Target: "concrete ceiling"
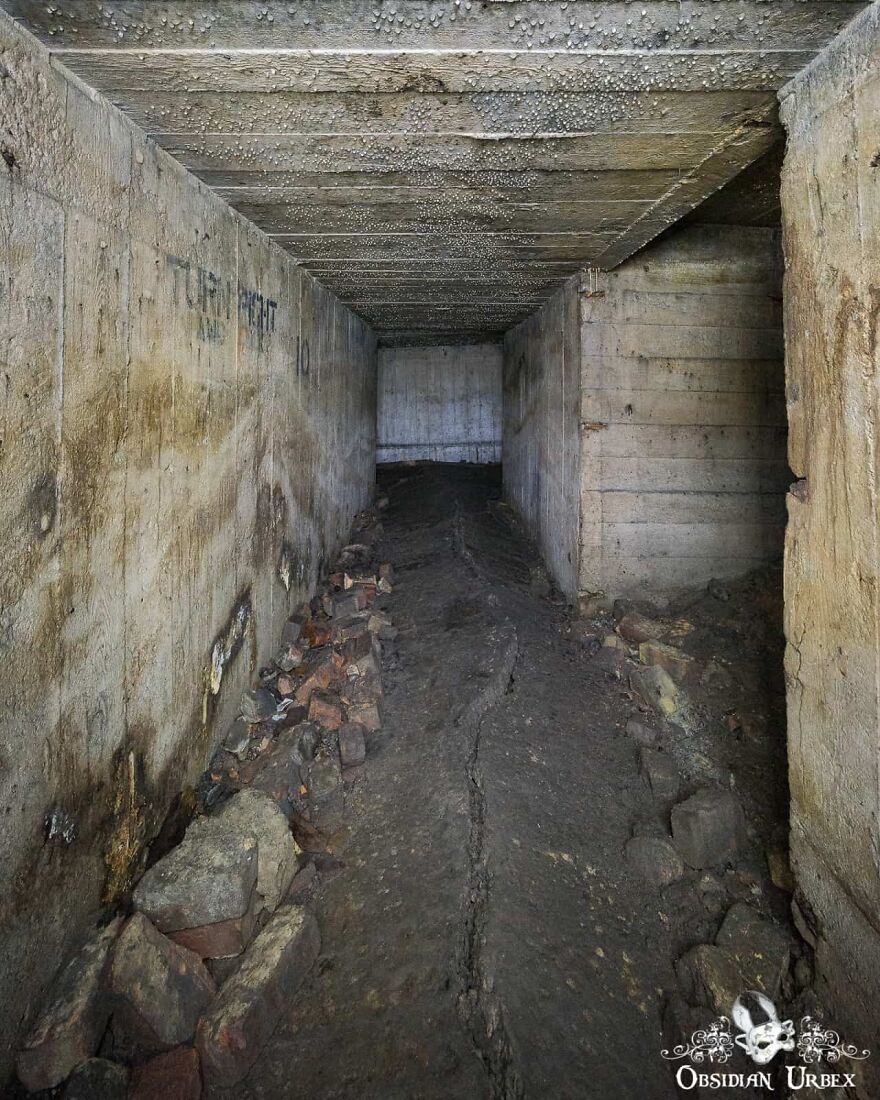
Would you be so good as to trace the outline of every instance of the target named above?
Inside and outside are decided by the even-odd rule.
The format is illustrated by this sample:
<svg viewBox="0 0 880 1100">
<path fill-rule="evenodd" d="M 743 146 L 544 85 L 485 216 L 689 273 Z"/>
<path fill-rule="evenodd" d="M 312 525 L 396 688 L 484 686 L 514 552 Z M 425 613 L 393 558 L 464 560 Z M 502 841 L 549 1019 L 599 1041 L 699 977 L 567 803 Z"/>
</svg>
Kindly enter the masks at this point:
<svg viewBox="0 0 880 1100">
<path fill-rule="evenodd" d="M 778 141 L 774 92 L 867 4 L 848 0 L 329 0 L 140 0 L 0 0 L 3 7 L 42 39 L 63 63 L 119 105 L 159 143 L 289 251 L 391 342 L 438 342 L 499 334 L 537 308 L 568 275 L 586 266 L 613 267 L 718 189 Z"/>
</svg>

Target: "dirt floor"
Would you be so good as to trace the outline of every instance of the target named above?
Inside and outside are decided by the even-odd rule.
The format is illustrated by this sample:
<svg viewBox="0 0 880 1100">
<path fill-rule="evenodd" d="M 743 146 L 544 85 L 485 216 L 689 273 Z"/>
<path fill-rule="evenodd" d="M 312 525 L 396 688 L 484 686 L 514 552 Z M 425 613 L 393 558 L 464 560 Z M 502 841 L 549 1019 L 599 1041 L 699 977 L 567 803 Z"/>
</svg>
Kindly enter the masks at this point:
<svg viewBox="0 0 880 1100">
<path fill-rule="evenodd" d="M 601 645 L 614 628 L 614 617 L 579 622 L 549 585 L 543 567 L 501 499 L 498 469 L 460 466 L 380 469 L 379 492 L 388 494 L 381 554 L 395 565 L 394 593 L 383 601 L 400 633 L 385 652 L 385 725 L 369 742 L 367 762 L 347 785 L 346 828 L 336 839 L 309 904 L 317 914 L 323 944 L 318 964 L 237 1097 L 369 1098 L 600 1097 L 646 1100 L 677 1095 L 671 1066 L 659 1052 L 689 1033 L 688 1023 L 712 1022 L 712 986 L 684 994 L 674 963 L 695 944 L 711 944 L 729 907 L 744 900 L 789 939 L 780 995 L 796 995 L 787 960 L 799 960 L 801 987 L 809 983 L 809 963 L 786 922 L 790 897 L 770 881 L 768 853 L 784 888 L 786 788 L 781 672 L 781 579 L 774 575 L 687 595 L 664 608 L 641 608 L 663 618 L 666 639 L 696 661 L 675 723 L 654 717 L 629 686 L 635 651 Z M 709 870 L 682 870 L 665 887 L 639 873 L 627 852 L 631 837 L 668 837 L 670 806 L 645 782 L 645 738 L 680 777 L 679 802 L 700 787 L 735 792 L 745 806 L 747 829 L 738 855 Z"/>
</svg>

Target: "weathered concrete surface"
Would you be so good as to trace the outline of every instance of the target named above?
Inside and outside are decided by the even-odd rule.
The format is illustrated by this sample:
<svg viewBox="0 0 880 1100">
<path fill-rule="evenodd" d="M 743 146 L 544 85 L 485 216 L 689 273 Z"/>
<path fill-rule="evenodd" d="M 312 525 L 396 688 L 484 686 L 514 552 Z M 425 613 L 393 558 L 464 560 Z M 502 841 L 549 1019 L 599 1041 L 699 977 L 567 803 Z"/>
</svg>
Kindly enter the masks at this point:
<svg viewBox="0 0 880 1100">
<path fill-rule="evenodd" d="M 571 278 L 542 309 L 505 335 L 504 346 L 503 405 L 503 467 L 505 499 L 514 507 L 535 540 L 562 591 L 573 599 L 577 593 L 579 530 L 579 456 L 578 425 L 580 376 L 579 277 Z"/>
<path fill-rule="evenodd" d="M 877 725 L 880 720 L 877 455 L 878 437 L 878 314 L 880 310 L 878 155 L 880 148 L 880 10 L 875 4 L 844 36 L 783 91 L 782 112 L 789 140 L 783 171 L 782 208 L 787 273 L 785 318 L 790 465 L 798 479 L 788 497 L 789 520 L 785 551 L 785 615 L 793 865 L 800 890 L 814 912 L 818 929 L 817 970 L 839 1019 L 853 1041 L 880 1048 L 876 1006 L 880 998 L 880 844 L 878 838 L 880 748 Z"/>
<path fill-rule="evenodd" d="M 446 343 L 464 331 L 472 341 L 500 334 L 527 316 L 571 275 L 588 264 L 609 269 L 634 253 L 760 155 L 777 137 L 775 91 L 862 9 L 865 0 L 740 0 L 718 4 L 648 0 L 638 3 L 543 0 L 470 3 L 453 0 L 264 0 L 150 0 L 0 1 L 85 79 L 125 108 L 158 142 L 293 253 L 366 319 L 397 339 Z"/>
<path fill-rule="evenodd" d="M 581 295 L 580 497 L 581 523 L 578 589 L 583 600 L 603 602 L 622 596 L 656 593 L 736 575 L 781 556 L 784 518 L 784 492 L 787 482 L 781 311 L 781 260 L 777 234 L 762 228 L 707 226 L 675 231 L 613 272 L 594 275 Z"/>
<path fill-rule="evenodd" d="M 674 233 L 610 273 L 591 271 L 571 279 L 544 308 L 506 335 L 505 350 L 503 450 L 505 493 L 540 546 L 561 590 L 590 607 L 621 596 L 648 595 L 740 573 L 781 555 L 784 487 L 787 483 L 781 325 L 781 260 L 776 234 L 764 228 L 694 226 Z"/>
<path fill-rule="evenodd" d="M 380 348 L 378 356 L 377 409 L 377 462 L 426 461 L 484 463 L 501 462 L 502 350 L 497 344 L 455 346 Z"/>
<path fill-rule="evenodd" d="M 0 545 L 0 708 L 2 712 L 0 882 L 0 1026 L 3 1036 L 0 1081 L 21 1026 L 32 1016 L 50 977 L 86 930 L 99 905 L 123 894 L 174 793 L 201 770 L 229 720 L 256 662 L 273 645 L 289 607 L 308 593 L 321 564 L 347 533 L 352 513 L 369 498 L 375 449 L 374 340 L 369 330 L 283 252 L 190 176 L 102 99 L 54 66 L 38 44 L 3 14 L 0 18 L 0 378 Z"/>
</svg>

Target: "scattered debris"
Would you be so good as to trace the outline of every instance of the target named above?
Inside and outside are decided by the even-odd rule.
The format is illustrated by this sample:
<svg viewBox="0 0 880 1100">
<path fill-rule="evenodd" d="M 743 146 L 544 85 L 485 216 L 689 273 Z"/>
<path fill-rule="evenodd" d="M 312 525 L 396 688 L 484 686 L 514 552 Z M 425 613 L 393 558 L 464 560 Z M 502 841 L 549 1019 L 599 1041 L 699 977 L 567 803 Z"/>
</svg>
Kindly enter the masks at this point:
<svg viewBox="0 0 880 1100">
<path fill-rule="evenodd" d="M 121 1098 L 198 1100 L 203 1095 L 236 1086 L 253 1062 L 317 956 L 320 941 L 316 921 L 306 908 L 312 886 L 344 870 L 331 838 L 344 835 L 345 788 L 367 757 L 370 735 L 381 728 L 382 648 L 397 636 L 389 615 L 375 604 L 394 587 L 392 564 L 375 558 L 381 526 L 373 509 L 356 516 L 353 541 L 344 548 L 321 591 L 287 619 L 273 663 L 259 670 L 257 684 L 241 693 L 240 711 L 194 793 L 189 814 L 198 811 L 177 843 L 145 872 L 130 898 L 134 912 L 124 924 L 121 916 L 97 933 L 59 975 L 45 1009 L 17 1057 L 18 1078 L 29 1091 L 53 1089 L 65 1082 L 67 1100 Z M 73 826 L 58 811 L 46 827 L 49 837 L 73 838 Z"/>
</svg>

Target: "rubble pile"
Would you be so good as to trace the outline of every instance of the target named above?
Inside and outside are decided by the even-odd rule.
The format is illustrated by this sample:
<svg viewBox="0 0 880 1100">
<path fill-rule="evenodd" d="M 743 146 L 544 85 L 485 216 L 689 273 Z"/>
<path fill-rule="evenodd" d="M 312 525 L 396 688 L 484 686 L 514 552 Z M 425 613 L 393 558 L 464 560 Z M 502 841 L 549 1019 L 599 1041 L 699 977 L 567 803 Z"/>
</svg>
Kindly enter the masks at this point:
<svg viewBox="0 0 880 1100">
<path fill-rule="evenodd" d="M 130 910 L 98 930 L 61 972 L 40 1017 L 17 1056 L 18 1078 L 27 1091 L 59 1090 L 65 1100 L 180 1098 L 235 1094 L 321 950 L 319 929 L 306 904 L 312 884 L 319 880 L 343 823 L 347 786 L 366 760 L 370 736 L 382 726 L 382 646 L 397 635 L 390 618 L 377 604 L 393 588 L 393 567 L 377 560 L 377 544 L 383 530 L 375 509 L 356 516 L 352 537 L 316 596 L 288 618 L 274 662 L 259 671 L 258 684 L 242 693 L 240 712 L 199 785 L 199 809 L 179 843 L 151 865 L 134 888 Z"/>
<path fill-rule="evenodd" d="M 587 659 L 600 661 L 632 709 L 622 728 L 633 747 L 650 806 L 634 823 L 623 850 L 627 866 L 651 889 L 663 891 L 666 920 L 674 912 L 684 949 L 673 959 L 676 987 L 667 999 L 664 1026 L 671 1045 L 685 1040 L 713 1014 L 730 1016 L 732 1003 L 746 990 L 757 990 L 777 1002 L 810 1007 L 813 1002 L 810 936 L 796 892 L 784 842 L 785 803 L 772 788 L 772 776 L 784 776 L 784 724 L 774 731 L 773 717 L 760 709 L 767 682 L 749 679 L 749 668 L 765 677 L 767 662 L 782 664 L 766 619 L 761 624 L 765 595 L 760 577 L 744 582 L 738 608 L 728 587 L 712 581 L 703 594 L 690 595 L 662 611 L 649 603 L 615 602 L 613 613 L 569 626 Z"/>
</svg>

